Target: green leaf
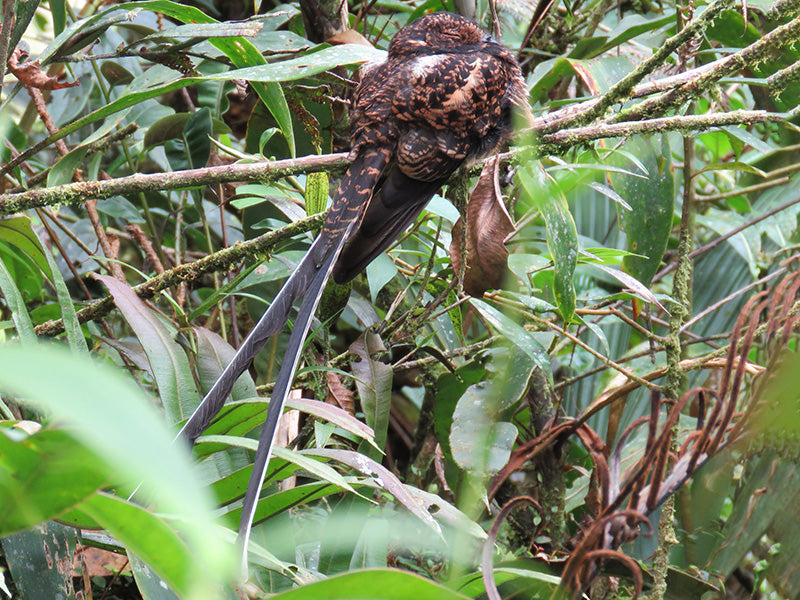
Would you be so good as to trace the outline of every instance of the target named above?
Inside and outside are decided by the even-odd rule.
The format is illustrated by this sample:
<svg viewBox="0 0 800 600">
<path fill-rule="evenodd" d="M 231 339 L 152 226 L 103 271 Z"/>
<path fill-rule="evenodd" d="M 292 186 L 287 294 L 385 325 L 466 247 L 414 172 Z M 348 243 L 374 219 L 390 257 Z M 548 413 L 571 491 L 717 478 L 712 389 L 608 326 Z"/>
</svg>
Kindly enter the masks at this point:
<svg viewBox="0 0 800 600">
<path fill-rule="evenodd" d="M 370 293 L 370 301 L 374 304 L 380 291 L 397 275 L 398 271 L 397 267 L 392 259 L 384 251 L 367 265 L 365 271 Z"/>
<path fill-rule="evenodd" d="M 39 5 L 39 0 L 7 0 L 14 2 L 13 17 L 14 15 L 14 26 L 11 33 L 8 47 L 9 53 L 18 45 L 34 16 Z"/>
<path fill-rule="evenodd" d="M 158 388 L 161 401 L 172 423 L 177 423 L 190 415 L 199 403 L 199 399 L 191 369 L 186 354 L 156 315 L 132 290 L 129 286 L 112 277 L 94 274 L 94 277 L 106 286 L 114 299 L 115 303 L 120 310 L 141 344 L 148 358 L 151 372 Z"/>
<path fill-rule="evenodd" d="M 617 210 L 621 229 L 627 234 L 627 251 L 641 256 L 626 256 L 623 260 L 623 268 L 645 286 L 649 285 L 659 266 L 664 255 L 672 226 L 673 209 L 675 198 L 675 186 L 672 170 L 671 153 L 666 145 L 666 136 L 657 135 L 649 139 L 640 136 L 630 139 L 624 146 L 625 150 L 636 156 L 646 170 L 646 178 L 626 175 L 616 172 L 610 173 L 611 183 L 616 192 L 627 201 L 633 210 Z M 613 160 L 617 166 L 626 166 L 621 158 L 615 156 Z"/>
<path fill-rule="evenodd" d="M 206 107 L 193 112 L 185 124 L 183 130 L 183 138 L 186 145 L 190 168 L 198 168 L 206 166 L 210 158 L 211 146 L 210 137 L 212 134 L 212 123 L 210 110 Z"/>
<path fill-rule="evenodd" d="M 19 289 L 16 284 L 12 275 L 3 259 L 3 254 L 0 254 L 0 291 L 5 299 L 11 314 L 11 318 L 13 322 L 20 340 L 25 344 L 36 345 L 37 336 L 34 331 L 32 322 Z"/>
<path fill-rule="evenodd" d="M 180 600 L 174 592 L 170 589 L 159 575 L 155 572 L 134 553 L 129 552 L 128 557 L 129 563 L 134 579 L 136 583 L 137 591 L 141 594 L 142 600 Z"/>
<path fill-rule="evenodd" d="M 306 178 L 305 194 L 306 202 L 306 213 L 309 215 L 317 214 L 325 210 L 329 193 L 329 185 L 328 174 L 325 172 L 317 172 L 315 173 L 309 173 Z"/>
<path fill-rule="evenodd" d="M 199 78 L 205 80 L 218 80 L 245 79 L 251 82 L 263 82 L 292 81 L 313 76 L 339 66 L 355 64 L 385 59 L 385 52 L 374 48 L 358 44 L 346 44 L 326 48 L 306 54 L 302 56 L 278 62 L 243 68 L 216 74 L 212 74 Z"/>
<path fill-rule="evenodd" d="M 236 400 L 227 402 L 219 414 L 205 431 L 205 435 L 228 435 L 241 436 L 251 431 L 264 422 L 268 402 L 255 398 L 255 390 L 251 395 L 234 395 Z M 301 398 L 289 398 L 286 404 L 287 409 L 298 410 L 333 424 L 373 445 L 376 449 L 380 450 L 375 441 L 373 430 L 346 411 L 325 402 Z"/>
<path fill-rule="evenodd" d="M 255 21 L 247 22 L 213 22 L 199 23 L 170 27 L 162 31 L 153 33 L 140 39 L 137 43 L 148 42 L 161 42 L 175 39 L 198 38 L 198 43 L 204 39 L 219 37 L 252 37 L 259 33 L 263 27 L 263 23 Z"/>
<path fill-rule="evenodd" d="M 465 600 L 469 598 L 421 576 L 404 571 L 389 569 L 368 569 L 339 575 L 274 596 L 273 600 L 318 600 L 322 598 L 329 600 L 407 600 L 411 598 L 415 600 Z"/>
<path fill-rule="evenodd" d="M 77 533 L 73 528 L 51 521 L 31 530 L 5 537 L 1 540 L 4 556 L 20 599 L 37 599 L 62 598 L 66 600 L 77 600 L 75 594 L 66 594 L 66 590 L 74 590 L 71 572 L 76 549 Z"/>
<path fill-rule="evenodd" d="M 0 220 L 0 240 L 7 242 L 20 250 L 31 259 L 35 263 L 46 277 L 52 278 L 52 269 L 45 252 L 44 248 L 32 227 L 30 218 L 26 216 L 18 216 Z"/>
<path fill-rule="evenodd" d="M 449 438 L 450 447 L 453 458 L 460 467 L 482 479 L 496 473 L 507 463 L 517 435 L 517 429 L 511 422 L 496 421 L 497 413 L 496 398 L 490 385 L 483 382 L 469 386 L 459 402 L 453 414 L 453 421 Z"/>
<path fill-rule="evenodd" d="M 356 385 L 367 423 L 375 433 L 375 444 L 380 448 L 385 447 L 388 428 L 393 374 L 391 366 L 372 358 L 374 353 L 386 350 L 379 336 L 370 330 L 366 330 L 350 347 L 350 352 L 357 356 L 360 360 L 351 364 L 353 375 L 356 379 Z"/>
<path fill-rule="evenodd" d="M 213 525 L 211 496 L 201 483 L 184 447 L 172 443 L 172 436 L 161 418 L 136 386 L 116 372 L 106 367 L 51 346 L 38 345 L 29 347 L 7 344 L 0 346 L 0 390 L 16 397 L 21 404 L 45 411 L 56 421 L 66 425 L 65 430 L 81 445 L 93 453 L 94 460 L 102 463 L 109 478 L 131 485 L 141 484 L 142 494 L 154 505 L 167 512 L 182 515 L 174 525 L 192 551 L 193 571 L 201 582 L 222 581 L 231 576 L 234 565 L 232 545 L 220 543 L 218 531 Z M 101 515 L 92 511 L 93 519 Z"/>
<path fill-rule="evenodd" d="M 53 19 L 53 26 L 55 35 L 57 36 L 64 30 L 66 23 L 66 13 L 65 0 L 49 0 L 50 9 Z"/>
<path fill-rule="evenodd" d="M 140 10 L 135 10 L 111 16 L 105 16 L 112 12 L 119 11 L 120 7 L 116 6 L 95 14 L 91 17 L 74 23 L 61 32 L 48 46 L 39 57 L 40 65 L 45 66 L 55 59 L 74 53 L 96 42 L 98 38 L 102 36 L 106 30 L 115 25 L 133 20 Z"/>
<path fill-rule="evenodd" d="M 472 298 L 471 303 L 480 313 L 485 320 L 509 341 L 533 359 L 536 365 L 546 373 L 552 373 L 552 369 L 549 356 L 545 350 L 531 334 L 521 326 L 495 308 L 484 301 Z"/>
<path fill-rule="evenodd" d="M 313 501 L 322 498 L 335 494 L 341 493 L 342 488 L 323 482 L 295 486 L 282 491 L 259 498 L 253 521 L 254 525 L 258 524 L 285 511 L 306 505 L 314 506 Z M 224 518 L 226 523 L 232 528 L 237 528 L 241 518 L 241 506 L 225 514 Z M 246 471 L 248 477 L 236 485 L 235 489 L 241 498 L 247 488 L 247 484 L 252 468 Z M 222 491 L 217 486 L 215 490 Z"/>
<path fill-rule="evenodd" d="M 477 362 L 473 361 L 457 369 L 455 373 L 445 373 L 438 378 L 436 388 L 436 400 L 434 404 L 434 414 L 436 435 L 445 456 L 452 458 L 449 437 L 453 420 L 453 414 L 460 398 L 463 396 L 468 387 L 483 380 L 487 371 Z"/>
<path fill-rule="evenodd" d="M 168 115 L 159 119 L 149 127 L 144 137 L 143 148 L 148 149 L 163 144 L 170 140 L 182 138 L 185 125 L 191 114 L 187 112 Z"/>
<path fill-rule="evenodd" d="M 599 53 L 601 54 L 623 44 L 629 40 L 649 31 L 654 31 L 663 27 L 673 25 L 675 21 L 673 15 L 668 15 L 659 19 L 648 18 L 642 15 L 636 14 L 625 16 L 611 33 L 611 37 Z"/>
<path fill-rule="evenodd" d="M 130 84 L 134 79 L 134 75 L 117 62 L 111 61 L 104 61 L 100 67 L 100 71 L 111 87 L 126 85 Z"/>
<path fill-rule="evenodd" d="M 493 570 L 494 580 L 503 598 L 546 598 L 550 600 L 567 600 L 567 594 L 555 593 L 562 578 L 547 573 L 546 563 L 528 559 L 520 559 L 513 561 L 506 561 L 495 565 Z M 449 582 L 450 586 L 474 598 L 486 593 L 481 571 L 464 576 L 458 580 Z"/>
<path fill-rule="evenodd" d="M 516 347 L 501 346 L 486 350 L 490 360 L 486 362 L 487 377 L 467 387 L 454 410 L 449 438 L 449 444 L 453 458 L 461 468 L 481 478 L 497 472 L 508 460 L 517 435 L 516 426 L 502 419 L 509 418 L 511 412 L 525 393 L 537 361 L 525 352 L 518 352 Z"/>
<path fill-rule="evenodd" d="M 252 72 L 254 79 L 251 83 L 267 106 L 281 128 L 293 154 L 294 148 L 291 114 L 278 81 L 292 80 L 316 74 L 335 67 L 366 62 L 376 56 L 363 46 L 351 45 L 359 49 L 341 50 L 337 52 L 327 52 L 322 56 L 311 61 L 304 59 L 291 59 L 297 62 L 286 61 L 270 64 L 263 64 Z M 230 80 L 251 72 L 246 68 L 206 76 L 180 77 L 164 80 L 163 76 L 156 82 L 151 81 L 153 76 L 171 71 L 153 67 L 142 76 L 138 76 L 126 93 L 121 94 L 118 98 L 62 127 L 58 132 L 39 143 L 44 146 L 52 143 L 90 124 L 116 113 L 140 104 L 145 100 L 158 97 L 202 81 Z M 155 0 L 153 4 L 160 4 L 163 0 Z"/>
<path fill-rule="evenodd" d="M 218 334 L 203 327 L 193 327 L 197 342 L 196 368 L 200 385 L 204 393 L 210 390 L 225 367 L 232 359 L 237 351 Z M 231 392 L 231 397 L 235 400 L 257 397 L 255 382 L 246 370 L 237 380 Z M 225 414 L 229 413 L 231 409 L 230 405 L 226 405 Z M 222 413 L 218 418 L 223 417 Z"/>
<path fill-rule="evenodd" d="M 66 334 L 70 348 L 77 354 L 88 355 L 88 349 L 75 308 L 65 281 L 56 263 L 55 259 L 49 251 L 43 251 L 43 255 L 47 261 L 49 268 L 50 277 L 56 290 L 57 300 L 61 310 L 61 314 Z"/>
<path fill-rule="evenodd" d="M 310 457 L 305 453 L 290 450 L 276 445 L 273 450 L 273 456 L 279 460 L 293 464 L 321 480 L 327 482 L 347 491 L 354 491 L 347 481 L 335 470 L 320 461 Z M 197 445 L 208 444 L 221 444 L 232 447 L 239 447 L 254 451 L 258 448 L 258 440 L 228 435 L 204 435 L 197 439 Z M 273 470 L 271 465 L 265 481 L 269 479 L 270 473 L 278 473 L 277 469 Z M 285 477 L 292 475 L 291 471 L 281 470 L 281 475 Z"/>
<path fill-rule="evenodd" d="M 179 136 L 165 141 L 165 153 L 173 171 L 205 167 L 210 157 L 212 126 L 209 108 L 203 108 L 187 115 Z M 172 125 L 177 124 L 177 119 L 173 119 Z"/>
<path fill-rule="evenodd" d="M 520 170 L 520 178 L 527 202 L 540 210 L 545 222 L 547 233 L 547 245 L 554 262 L 554 295 L 563 321 L 567 324 L 571 322 L 575 307 L 576 298 L 573 277 L 577 262 L 578 248 L 577 230 L 566 200 L 557 183 L 546 173 L 538 162 L 532 160 Z"/>
<path fill-rule="evenodd" d="M 78 509 L 100 524 L 129 550 L 142 559 L 151 568 L 181 597 L 212 600 L 218 598 L 215 579 L 212 572 L 205 571 L 208 565 L 202 566 L 197 563 L 196 547 L 190 548 L 168 521 L 129 501 L 104 493 L 97 493 L 81 504 Z"/>
<path fill-rule="evenodd" d="M 45 429 L 29 436 L 19 429 L 1 428 L 0 433 L 0 536 L 9 535 L 58 516 L 65 511 L 89 497 L 108 480 L 104 464 L 87 448 L 78 444 L 65 431 Z"/>
<path fill-rule="evenodd" d="M 371 478 L 373 483 L 393 496 L 398 503 L 402 505 L 438 535 L 441 535 L 441 529 L 427 508 L 412 492 L 413 488 L 402 483 L 396 475 L 382 465 L 361 453 L 347 450 L 329 449 L 316 449 L 305 451 L 306 454 L 334 460 L 350 467 Z"/>
<path fill-rule="evenodd" d="M 252 80 L 251 85 L 259 97 L 275 119 L 284 135 L 290 150 L 291 155 L 295 156 L 295 144 L 291 112 L 280 85 L 273 82 L 264 83 Z M 248 67 L 254 65 L 264 64 L 266 60 L 255 46 L 249 41 L 242 37 L 235 38 L 212 38 L 208 41 L 227 56 L 235 67 Z M 139 4 L 153 10 L 192 24 L 216 23 L 216 21 L 199 10 L 192 8 L 191 12 L 187 12 L 186 7 L 162 0 L 157 0 L 152 2 L 132 3 L 128 4 Z"/>
<path fill-rule="evenodd" d="M 59 159 L 51 169 L 47 176 L 47 186 L 51 187 L 71 182 L 75 171 L 86 156 L 89 150 L 88 146 L 84 145 L 74 149 Z"/>
</svg>

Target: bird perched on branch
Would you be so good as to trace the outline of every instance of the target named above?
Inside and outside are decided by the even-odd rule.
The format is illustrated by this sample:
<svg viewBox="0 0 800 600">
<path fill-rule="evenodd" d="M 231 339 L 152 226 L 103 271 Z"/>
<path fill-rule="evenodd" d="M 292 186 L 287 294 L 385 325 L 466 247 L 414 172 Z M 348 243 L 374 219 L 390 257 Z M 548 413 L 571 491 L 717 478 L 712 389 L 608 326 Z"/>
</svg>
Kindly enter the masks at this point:
<svg viewBox="0 0 800 600">
<path fill-rule="evenodd" d="M 448 13 L 435 13 L 422 17 L 399 31 L 391 41 L 386 62 L 365 67 L 353 103 L 352 164 L 341 181 L 321 233 L 181 432 L 193 443 L 221 408 L 236 380 L 245 371 L 269 337 L 280 332 L 286 323 L 294 300 L 303 297 L 272 394 L 241 516 L 239 535 L 246 549 L 255 506 L 263 481 L 277 425 L 298 362 L 301 348 L 328 277 L 341 284 L 353 278 L 404 231 L 458 168 L 494 151 L 510 130 L 513 105 L 527 107 L 527 95 L 519 66 L 511 52 L 469 19 Z"/>
</svg>

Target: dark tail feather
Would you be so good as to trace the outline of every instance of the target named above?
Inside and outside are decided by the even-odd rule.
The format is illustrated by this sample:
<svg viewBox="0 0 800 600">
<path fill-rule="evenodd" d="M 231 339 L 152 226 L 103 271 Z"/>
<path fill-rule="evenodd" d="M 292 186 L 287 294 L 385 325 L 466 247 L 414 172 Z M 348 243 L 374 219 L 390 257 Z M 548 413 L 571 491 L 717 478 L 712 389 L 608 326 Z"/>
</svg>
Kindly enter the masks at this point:
<svg viewBox="0 0 800 600">
<path fill-rule="evenodd" d="M 359 228 L 348 240 L 333 271 L 333 279 L 338 283 L 344 283 L 354 278 L 378 255 L 387 249 L 417 217 L 435 193 L 439 190 L 446 180 L 422 181 L 408 177 L 395 167 L 387 175 L 379 191 L 376 192 L 369 204 Z"/>
<path fill-rule="evenodd" d="M 312 245 L 297 267 L 239 348 L 231 361 L 184 425 L 179 434 L 183 436 L 193 444 L 222 408 L 236 381 L 250 365 L 256 355 L 263 347 L 271 336 L 279 333 L 287 322 L 294 301 L 306 292 L 320 269 L 316 263 L 324 241 L 319 237 Z"/>
<path fill-rule="evenodd" d="M 371 150 L 357 156 L 350 168 L 343 178 L 322 232 L 313 243 L 295 271 L 291 275 L 212 387 L 187 421 L 179 433 L 193 444 L 222 408 L 236 381 L 249 366 L 270 337 L 280 332 L 286 324 L 293 304 L 297 298 L 305 294 L 313 282 L 317 282 L 318 272 L 327 270 L 327 274 L 315 293 L 321 293 L 333 263 L 324 268 L 332 257 L 334 262 L 338 256 L 344 243 L 360 223 L 364 205 L 368 203 L 372 192 L 390 159 L 390 152 L 383 150 Z M 290 356 L 287 349 L 286 359 Z"/>
<path fill-rule="evenodd" d="M 291 385 L 302 347 L 324 288 L 345 243 L 360 224 L 364 210 L 391 156 L 388 149 L 366 150 L 358 155 L 343 178 L 322 231 L 300 263 L 201 403 L 181 430 L 181 434 L 193 442 L 204 430 L 220 410 L 238 378 L 250 365 L 254 357 L 264 346 L 269 337 L 279 332 L 287 322 L 292 305 L 299 296 L 305 296 L 297 315 L 271 397 L 264 426 L 260 435 L 252 473 L 244 499 L 239 534 L 245 566 L 248 544 L 257 502 L 267 469 L 279 418 Z"/>
<path fill-rule="evenodd" d="M 377 150 L 364 153 L 356 158 L 341 183 L 329 215 L 319 239 L 327 253 L 306 289 L 304 299 L 299 309 L 271 396 L 265 423 L 260 435 L 252 472 L 244 499 L 239 528 L 239 538 L 243 554 L 241 563 L 246 566 L 248 544 L 257 503 L 269 462 L 279 419 L 289 392 L 302 347 L 326 284 L 346 242 L 360 224 L 364 213 L 363 207 L 370 202 L 370 197 L 390 158 L 388 151 Z"/>
<path fill-rule="evenodd" d="M 286 351 L 270 399 L 265 423 L 260 435 L 252 472 L 244 498 L 239 528 L 239 539 L 243 553 L 242 564 L 246 565 L 248 544 L 256 507 L 269 462 L 279 419 L 288 395 L 304 342 L 323 291 L 332 269 L 333 265 L 341 250 L 344 240 L 340 240 L 330 253 L 310 284 L 295 320 Z"/>
</svg>

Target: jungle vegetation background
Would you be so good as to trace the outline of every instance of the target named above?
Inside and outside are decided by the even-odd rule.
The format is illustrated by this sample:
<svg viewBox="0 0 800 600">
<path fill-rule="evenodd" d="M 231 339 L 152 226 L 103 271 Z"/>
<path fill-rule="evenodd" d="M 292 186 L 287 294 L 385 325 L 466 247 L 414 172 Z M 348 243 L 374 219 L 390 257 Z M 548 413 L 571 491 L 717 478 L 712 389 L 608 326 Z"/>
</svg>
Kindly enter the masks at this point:
<svg viewBox="0 0 800 600">
<path fill-rule="evenodd" d="M 542 598 L 586 592 L 593 598 L 630 598 L 641 588 L 653 598 L 800 598 L 797 361 L 793 331 L 797 309 L 798 132 L 798 1 L 732 2 L 407 0 L 264 2 L 48 2 L 4 0 L 0 63 L 6 67 L 0 98 L 0 414 L 0 593 L 17 598 L 376 598 Z M 470 14 L 519 55 L 530 93 L 532 118 L 519 120 L 513 145 L 497 159 L 458 175 L 403 238 L 346 289 L 329 288 L 300 371 L 257 513 L 245 584 L 237 565 L 235 531 L 259 426 L 286 337 L 276 335 L 192 454 L 172 438 L 309 244 L 348 155 L 348 108 L 360 63 L 381 58 L 394 32 L 412 19 L 435 9 Z"/>
</svg>

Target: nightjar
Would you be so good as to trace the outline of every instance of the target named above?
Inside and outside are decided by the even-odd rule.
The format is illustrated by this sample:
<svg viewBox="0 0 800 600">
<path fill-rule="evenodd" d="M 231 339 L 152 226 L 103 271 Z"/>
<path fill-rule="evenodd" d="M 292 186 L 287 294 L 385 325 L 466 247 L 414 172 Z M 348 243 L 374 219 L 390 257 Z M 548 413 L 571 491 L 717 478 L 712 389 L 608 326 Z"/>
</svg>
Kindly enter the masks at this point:
<svg viewBox="0 0 800 600">
<path fill-rule="evenodd" d="M 331 275 L 339 284 L 353 278 L 404 231 L 458 168 L 493 151 L 510 131 L 513 106 L 527 107 L 525 84 L 513 54 L 469 19 L 448 13 L 435 13 L 423 17 L 401 29 L 391 41 L 386 61 L 365 67 L 353 102 L 352 164 L 341 181 L 322 231 L 181 432 L 192 443 L 221 409 L 237 378 L 245 371 L 269 337 L 283 330 L 295 300 L 303 296 L 273 391 L 243 506 L 239 533 L 245 548 L 277 427 L 307 333 L 326 282 Z"/>
</svg>

